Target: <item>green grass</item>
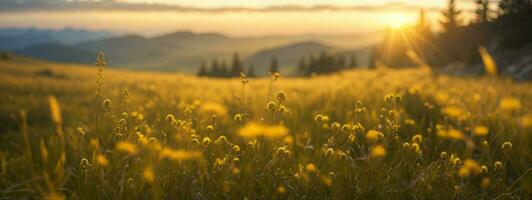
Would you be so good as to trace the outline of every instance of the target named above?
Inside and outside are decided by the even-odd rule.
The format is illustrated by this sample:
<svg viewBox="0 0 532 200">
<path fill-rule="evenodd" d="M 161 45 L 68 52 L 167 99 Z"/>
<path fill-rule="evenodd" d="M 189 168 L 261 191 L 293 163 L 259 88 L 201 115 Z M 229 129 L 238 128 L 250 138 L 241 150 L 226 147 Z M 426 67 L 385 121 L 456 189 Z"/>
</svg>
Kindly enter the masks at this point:
<svg viewBox="0 0 532 200">
<path fill-rule="evenodd" d="M 532 85 L 526 81 L 518 83 L 502 78 L 466 77 L 451 77 L 416 68 L 401 70 L 382 69 L 350 71 L 307 79 L 281 77 L 274 82 L 272 78 L 252 79 L 245 85 L 238 79 L 207 79 L 174 74 L 165 74 L 104 69 L 101 96 L 96 95 L 98 67 L 66 65 L 26 60 L 0 61 L 0 143 L 0 196 L 10 199 L 26 198 L 111 199 L 414 199 L 464 199 L 529 198 L 532 192 L 531 157 L 531 109 Z M 49 108 L 57 98 L 61 118 L 51 116 L 58 110 Z M 476 134 L 475 127 L 487 127 L 488 135 Z M 275 96 L 280 90 L 286 95 L 286 100 Z M 384 147 L 385 154 L 376 151 Z M 495 167 L 497 160 L 502 165 Z"/>
</svg>

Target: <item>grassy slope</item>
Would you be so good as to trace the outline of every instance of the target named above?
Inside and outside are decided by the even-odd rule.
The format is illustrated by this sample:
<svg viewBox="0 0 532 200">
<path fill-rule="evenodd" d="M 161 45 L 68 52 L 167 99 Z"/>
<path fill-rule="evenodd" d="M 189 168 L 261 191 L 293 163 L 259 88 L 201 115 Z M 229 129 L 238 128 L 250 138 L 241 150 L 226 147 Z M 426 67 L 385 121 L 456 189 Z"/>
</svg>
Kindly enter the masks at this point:
<svg viewBox="0 0 532 200">
<path fill-rule="evenodd" d="M 70 143 L 64 170 L 73 173 L 66 182 L 54 183 L 69 190 L 59 191 L 70 197 L 97 198 L 125 198 L 129 195 L 141 195 L 145 197 L 164 193 L 166 198 L 201 195 L 205 198 L 214 197 L 227 193 L 225 197 L 275 198 L 284 195 L 301 198 L 305 195 L 334 198 L 350 198 L 354 195 L 370 198 L 388 198 L 395 197 L 414 198 L 491 197 L 517 190 L 513 195 L 524 196 L 531 182 L 518 182 L 512 187 L 508 187 L 530 167 L 531 136 L 519 120 L 531 113 L 532 84 L 528 83 L 514 83 L 508 80 L 438 76 L 420 69 L 396 70 L 352 71 L 309 79 L 280 79 L 272 85 L 272 95 L 281 90 L 287 94 L 285 105 L 289 112 L 273 118 L 264 111 L 270 91 L 270 79 L 252 79 L 245 89 L 245 106 L 241 107 L 237 100 L 243 95 L 240 79 L 205 79 L 181 75 L 104 69 L 104 98 L 109 98 L 115 107 L 112 116 L 104 112 L 100 124 L 101 146 L 112 165 L 106 169 L 98 169 L 90 158 L 91 152 L 88 140 L 96 135 L 94 127 L 96 103 L 94 94 L 97 67 L 57 64 L 15 57 L 12 61 L 0 60 L 0 110 L 2 142 L 1 153 L 3 168 L 0 184 L 1 194 L 17 197 L 28 195 L 39 196 L 51 191 L 39 179 L 17 185 L 34 177 L 29 172 L 28 162 L 18 149 L 24 146 L 18 128 L 20 109 L 27 110 L 32 150 L 37 151 L 39 147 L 38 138 L 44 138 L 52 153 L 57 150 L 46 97 L 51 94 L 57 97 L 61 106 L 67 142 L 77 141 L 76 127 L 83 127 L 87 133 L 81 144 Z M 203 164 L 197 169 L 194 164 L 174 165 L 160 164 L 157 186 L 150 187 L 142 182 L 141 171 L 148 161 L 130 163 L 131 169 L 120 171 L 124 164 L 114 159 L 133 160 L 127 157 L 122 158 L 113 150 L 116 139 L 112 134 L 120 112 L 141 113 L 145 119 L 128 121 L 132 138 L 134 126 L 150 125 L 153 129 L 151 135 L 161 141 L 164 134 L 173 132 L 164 121 L 167 114 L 173 114 L 183 120 L 185 108 L 192 108 L 194 113 L 194 130 L 200 138 L 207 136 L 214 138 L 224 134 L 234 144 L 239 144 L 244 153 L 248 151 L 245 140 L 235 134 L 242 125 L 231 119 L 234 114 L 247 112 L 249 121 L 271 121 L 280 122 L 289 129 L 296 141 L 286 147 L 294 153 L 288 161 L 277 161 L 272 151 L 283 143 L 263 141 L 262 149 L 253 155 L 236 154 L 225 148 L 198 149 L 204 152 Z M 371 144 L 365 141 L 365 131 L 356 133 L 356 145 L 345 145 L 345 138 L 313 122 L 316 114 L 328 114 L 330 121 L 345 124 L 361 123 L 366 130 L 379 129 L 379 125 L 385 125 L 379 118 L 380 108 L 387 107 L 382 98 L 389 93 L 401 94 L 405 103 L 398 106 L 400 115 L 397 119 L 385 118 L 401 127 L 394 133 L 383 127 L 385 138 L 381 143 L 388 149 L 388 154 L 383 160 L 366 162 Z M 436 137 L 436 124 L 441 124 L 445 129 L 456 128 L 471 138 L 474 146 L 472 158 L 489 167 L 492 184 L 486 191 L 479 187 L 480 177 L 456 178 L 457 168 L 450 168 L 438 158 L 441 151 L 456 153 L 463 161 L 467 155 L 465 142 Z M 239 179 L 227 171 L 214 172 L 214 158 L 229 158 L 240 157 L 242 174 Z M 217 102 L 228 110 L 219 114 L 214 132 L 207 131 L 205 126 L 212 124 L 210 114 L 201 112 L 206 102 Z M 199 150 L 186 141 L 190 133 L 178 132 L 168 138 L 172 147 Z M 424 139 L 421 145 L 422 153 L 417 155 L 401 148 L 403 142 L 410 142 L 413 134 L 422 134 Z M 470 135 L 474 125 L 487 126 L 490 132 L 487 139 L 490 149 L 481 149 L 482 138 Z M 510 112 L 499 110 L 499 102 L 506 97 L 518 99 L 522 104 L 520 109 Z M 97 172 L 81 180 L 79 159 L 87 156 Z M 323 156 L 322 149 L 330 146 L 336 151 L 348 152 L 349 159 L 340 161 Z M 457 120 L 441 114 L 441 110 L 450 106 L 458 107 L 463 112 Z M 358 100 L 368 109 L 359 119 L 353 122 L 353 111 Z M 299 171 L 298 164 L 315 163 L 321 174 Z M 508 160 L 503 174 L 492 171 L 495 160 Z M 506 141 L 512 142 L 513 148 L 511 156 L 501 154 L 500 146 Z M 138 185 L 129 190 L 123 188 L 124 177 L 131 177 Z M 127 87 L 130 101 L 127 107 L 120 106 L 123 92 Z M 282 184 L 289 189 L 286 194 L 275 194 L 274 188 Z M 294 178 L 295 173 L 306 176 L 305 180 Z M 18 189 L 26 189 L 33 192 L 11 192 Z M 415 124 L 405 124 L 406 119 L 413 119 Z M 38 162 L 39 157 L 37 152 L 33 161 Z M 228 171 L 236 165 L 226 165 Z M 335 177 L 328 176 L 329 172 L 336 173 Z M 330 178 L 333 186 L 326 184 Z M 174 170 L 183 171 L 173 175 Z"/>
</svg>

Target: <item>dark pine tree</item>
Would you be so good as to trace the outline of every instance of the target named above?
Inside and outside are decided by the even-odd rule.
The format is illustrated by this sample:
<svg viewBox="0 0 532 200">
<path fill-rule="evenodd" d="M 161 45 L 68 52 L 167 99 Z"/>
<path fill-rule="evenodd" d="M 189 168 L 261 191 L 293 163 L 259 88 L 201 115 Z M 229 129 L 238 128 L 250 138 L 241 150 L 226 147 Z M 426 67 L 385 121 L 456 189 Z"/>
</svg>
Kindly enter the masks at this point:
<svg viewBox="0 0 532 200">
<path fill-rule="evenodd" d="M 499 3 L 499 9 L 500 15 L 497 17 L 496 22 L 498 25 L 496 31 L 498 35 L 502 39 L 500 47 L 510 49 L 520 48 L 528 44 L 532 43 L 532 0 L 501 0 Z"/>
<path fill-rule="evenodd" d="M 242 65 L 241 61 L 240 60 L 237 52 L 235 52 L 233 56 L 232 65 L 231 69 L 229 73 L 229 76 L 232 77 L 236 77 L 240 76 L 240 73 L 243 72 Z"/>
<path fill-rule="evenodd" d="M 442 12 L 443 17 L 444 17 L 440 22 L 445 33 L 450 33 L 455 31 L 461 24 L 460 13 L 461 15 L 462 11 L 457 9 L 456 6 L 456 1 L 454 0 L 449 0 L 447 9 Z"/>
<path fill-rule="evenodd" d="M 501 15 L 511 15 L 529 13 L 526 15 L 530 16 L 532 8 L 532 1 L 528 0 L 501 0 L 499 3 L 499 7 L 501 11 Z"/>
<path fill-rule="evenodd" d="M 197 74 L 197 76 L 204 77 L 202 76 L 207 76 L 209 75 L 207 70 L 206 65 L 204 61 L 201 61 L 200 69 L 199 70 Z"/>
<path fill-rule="evenodd" d="M 368 68 L 371 69 L 376 69 L 377 67 L 378 62 L 381 62 L 378 60 L 379 54 L 378 56 L 379 52 L 378 50 L 380 49 L 378 47 L 374 47 L 371 52 L 369 62 Z"/>
<path fill-rule="evenodd" d="M 342 70 L 348 68 L 347 64 L 346 63 L 346 59 L 344 55 L 338 55 L 335 59 L 335 66 L 336 64 L 335 68 L 338 70 Z"/>
<path fill-rule="evenodd" d="M 479 23 L 484 23 L 489 21 L 489 12 L 490 14 L 489 5 L 489 0 L 476 0 L 477 7 L 476 14 L 476 22 Z"/>
<path fill-rule="evenodd" d="M 298 62 L 297 68 L 297 72 L 301 75 L 305 75 L 305 71 L 307 70 L 307 66 L 305 60 L 305 58 L 303 57 L 301 57 Z"/>
<path fill-rule="evenodd" d="M 427 22 L 426 17 L 425 10 L 420 8 L 419 13 L 419 17 L 417 23 L 413 28 L 412 32 L 414 35 L 409 39 L 413 45 L 411 45 L 412 50 L 422 59 L 425 61 L 432 58 L 434 53 L 434 49 L 431 49 L 429 42 L 433 41 L 433 34 L 431 30 L 431 26 L 429 22 Z"/>
<path fill-rule="evenodd" d="M 466 56 L 466 54 L 469 54 L 469 48 L 463 48 L 464 38 L 464 34 L 458 33 L 460 32 L 459 28 L 461 24 L 461 20 L 460 16 L 462 12 L 456 8 L 456 0 L 449 0 L 447 8 L 442 12 L 443 18 L 440 22 L 443 29 L 442 35 L 440 33 L 440 38 L 439 45 L 442 50 L 444 60 L 435 62 L 436 63 L 441 63 L 444 65 L 454 62 L 462 62 Z"/>
<path fill-rule="evenodd" d="M 418 20 L 415 26 L 415 30 L 418 34 L 423 33 L 429 32 L 432 30 L 430 30 L 431 28 L 430 23 L 427 22 L 426 17 L 426 12 L 424 9 L 420 9 L 419 12 Z"/>
<path fill-rule="evenodd" d="M 217 59 L 213 59 L 211 66 L 211 68 L 209 74 L 208 72 L 209 76 L 214 77 L 218 77 L 220 73 L 220 67 Z"/>
<path fill-rule="evenodd" d="M 355 54 L 352 54 L 351 57 L 350 61 L 348 65 L 348 68 L 354 68 L 358 67 L 358 65 L 357 58 Z"/>
<path fill-rule="evenodd" d="M 248 68 L 247 75 L 247 77 L 254 78 L 252 77 L 256 77 L 256 75 L 253 64 L 250 64 Z"/>
<path fill-rule="evenodd" d="M 220 73 L 218 77 L 229 77 L 229 72 L 227 68 L 227 66 L 225 62 L 226 61 L 222 61 L 220 67 L 221 65 L 220 69 Z"/>
<path fill-rule="evenodd" d="M 278 60 L 276 56 L 273 56 L 270 64 L 269 71 L 272 73 L 279 72 L 279 64 Z"/>
<path fill-rule="evenodd" d="M 320 60 L 313 55 L 311 55 L 309 59 L 309 62 L 307 66 L 305 75 L 311 75 L 318 72 L 318 68 L 319 68 L 318 64 L 318 60 Z"/>
</svg>

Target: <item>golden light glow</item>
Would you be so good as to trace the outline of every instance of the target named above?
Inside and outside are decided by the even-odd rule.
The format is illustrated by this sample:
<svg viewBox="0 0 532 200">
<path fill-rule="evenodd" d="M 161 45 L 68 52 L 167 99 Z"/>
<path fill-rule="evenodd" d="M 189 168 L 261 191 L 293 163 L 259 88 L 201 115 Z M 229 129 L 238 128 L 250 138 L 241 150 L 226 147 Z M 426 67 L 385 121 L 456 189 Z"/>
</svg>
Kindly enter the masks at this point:
<svg viewBox="0 0 532 200">
<path fill-rule="evenodd" d="M 401 14 L 393 14 L 388 17 L 387 22 L 388 26 L 394 29 L 398 29 L 403 27 L 408 24 L 408 21 L 405 15 Z"/>
</svg>

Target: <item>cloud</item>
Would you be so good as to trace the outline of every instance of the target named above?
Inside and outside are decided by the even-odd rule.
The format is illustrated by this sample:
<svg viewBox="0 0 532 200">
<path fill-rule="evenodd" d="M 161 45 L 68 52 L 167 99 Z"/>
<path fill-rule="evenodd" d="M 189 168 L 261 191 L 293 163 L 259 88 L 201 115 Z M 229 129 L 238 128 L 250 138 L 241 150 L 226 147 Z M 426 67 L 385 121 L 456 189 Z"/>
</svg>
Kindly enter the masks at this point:
<svg viewBox="0 0 532 200">
<path fill-rule="evenodd" d="M 281 5 L 256 8 L 250 7 L 229 7 L 207 8 L 186 6 L 163 4 L 131 3 L 121 2 L 114 0 L 2 0 L 0 3 L 0 12 L 23 12 L 46 11 L 164 11 L 187 12 L 210 13 L 248 12 L 305 12 L 328 11 L 416 11 L 423 8 L 419 6 L 406 4 L 401 2 L 396 2 L 378 5 L 357 5 L 351 6 L 329 5 L 314 5 L 310 6 L 290 5 Z M 430 11 L 438 11 L 439 8 L 432 7 L 423 9 Z"/>
</svg>

